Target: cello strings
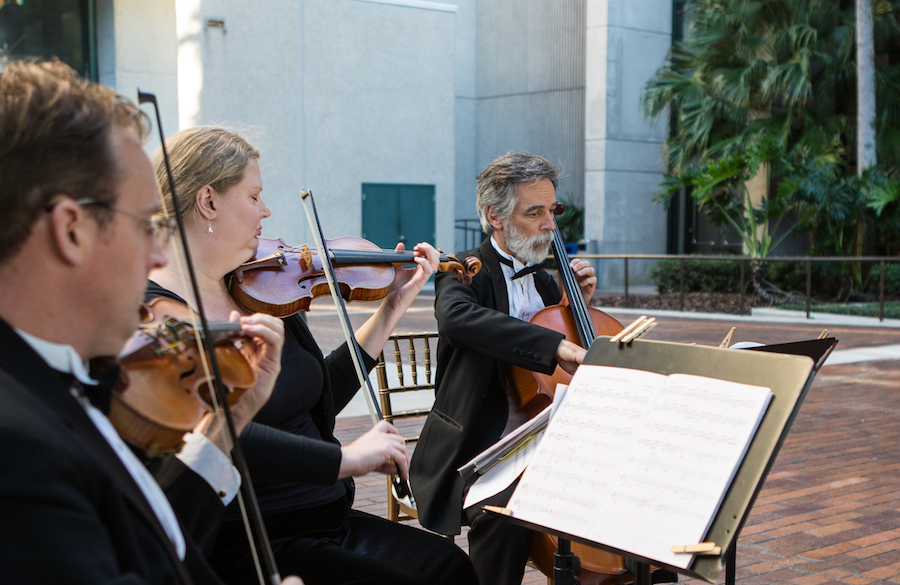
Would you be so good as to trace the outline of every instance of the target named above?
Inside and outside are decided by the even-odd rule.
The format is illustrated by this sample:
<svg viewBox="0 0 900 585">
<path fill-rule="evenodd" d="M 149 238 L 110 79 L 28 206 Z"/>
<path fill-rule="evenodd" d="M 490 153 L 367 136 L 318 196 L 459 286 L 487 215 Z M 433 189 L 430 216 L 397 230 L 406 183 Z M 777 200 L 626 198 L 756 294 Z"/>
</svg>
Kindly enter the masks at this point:
<svg viewBox="0 0 900 585">
<path fill-rule="evenodd" d="M 557 261 L 557 265 L 569 302 L 582 343 L 584 348 L 589 348 L 591 343 L 597 336 L 575 276 L 568 263 L 568 259 L 559 230 L 554 228 L 553 251 Z"/>
</svg>

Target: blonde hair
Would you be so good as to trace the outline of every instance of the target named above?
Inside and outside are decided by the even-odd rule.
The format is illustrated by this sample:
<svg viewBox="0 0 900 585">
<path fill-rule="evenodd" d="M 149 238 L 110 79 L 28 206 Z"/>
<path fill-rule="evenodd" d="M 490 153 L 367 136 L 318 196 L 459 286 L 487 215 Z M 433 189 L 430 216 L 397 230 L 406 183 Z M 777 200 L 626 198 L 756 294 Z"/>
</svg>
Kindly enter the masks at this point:
<svg viewBox="0 0 900 585">
<path fill-rule="evenodd" d="M 209 126 L 200 126 L 180 131 L 165 141 L 178 199 L 179 210 L 186 218 L 196 207 L 195 195 L 203 187 L 210 186 L 220 193 L 225 193 L 243 179 L 247 166 L 261 155 L 259 150 L 243 137 L 225 128 Z M 168 214 L 174 213 L 172 192 L 166 172 L 161 147 L 154 153 L 154 165 Z"/>
</svg>

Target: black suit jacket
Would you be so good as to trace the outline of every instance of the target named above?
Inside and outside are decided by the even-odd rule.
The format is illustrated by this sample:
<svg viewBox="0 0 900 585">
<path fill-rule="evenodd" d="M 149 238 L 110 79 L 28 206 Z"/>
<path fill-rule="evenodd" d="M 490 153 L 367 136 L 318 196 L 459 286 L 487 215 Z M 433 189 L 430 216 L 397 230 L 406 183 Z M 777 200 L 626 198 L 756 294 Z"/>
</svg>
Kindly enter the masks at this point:
<svg viewBox="0 0 900 585">
<path fill-rule="evenodd" d="M 438 345 L 435 404 L 425 423 L 411 462 L 411 482 L 422 526 L 443 534 L 459 534 L 461 525 L 461 514 L 465 485 L 456 469 L 499 439 L 507 421 L 508 411 L 506 375 L 507 364 L 548 374 L 553 372 L 557 364 L 554 356 L 563 334 L 509 316 L 509 300 L 503 273 L 495 250 L 487 238 L 478 249 L 458 254 L 460 258 L 474 255 L 482 260 L 483 266 L 470 286 L 463 285 L 451 274 L 439 273 L 435 281 L 435 310 L 440 336 Z M 551 276 L 542 270 L 535 274 L 535 285 L 546 305 L 558 303 L 562 296 Z"/>
<path fill-rule="evenodd" d="M 6 584 L 29 583 L 135 583 L 181 584 L 218 582 L 187 535 L 188 552 L 185 562 L 181 562 L 151 507 L 122 463 L 61 379 L 6 323 L 0 321 L 0 502 L 0 582 Z M 190 493 L 191 499 L 173 507 L 177 509 L 222 507 L 212 490 L 187 492 L 180 480 L 174 479 L 169 483 L 184 496 Z M 205 511 L 189 514 L 195 519 L 210 517 Z M 202 481 L 195 476 L 188 482 Z M 208 523 L 198 520 L 197 527 Z"/>
</svg>

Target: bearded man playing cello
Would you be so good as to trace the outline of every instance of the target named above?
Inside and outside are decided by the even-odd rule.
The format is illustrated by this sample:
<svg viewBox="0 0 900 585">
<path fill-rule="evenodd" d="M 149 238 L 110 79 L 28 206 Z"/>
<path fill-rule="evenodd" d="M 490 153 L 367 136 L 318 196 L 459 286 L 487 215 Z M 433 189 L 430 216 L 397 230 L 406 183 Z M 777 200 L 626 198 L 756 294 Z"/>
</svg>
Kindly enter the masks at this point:
<svg viewBox="0 0 900 585">
<path fill-rule="evenodd" d="M 463 520 L 469 525 L 469 553 L 482 584 L 517 585 L 522 581 L 533 532 L 481 512 L 483 504 L 506 505 L 514 487 L 463 511 L 462 507 L 466 488 L 456 469 L 525 421 L 506 383 L 506 368 L 511 365 L 550 375 L 558 365 L 571 374 L 583 360 L 587 350 L 565 339 L 564 334 L 527 322 L 538 310 L 561 301 L 561 293 L 550 275 L 536 268 L 548 254 L 555 224 L 554 216 L 559 169 L 542 157 L 518 151 L 497 158 L 478 176 L 477 207 L 483 230 L 490 236 L 477 249 L 462 253 L 460 257 L 477 256 L 484 264 L 470 286 L 461 285 L 455 278 L 439 274 L 435 281 L 435 311 L 440 335 L 437 358 L 436 399 L 413 456 L 409 473 L 422 525 L 441 534 L 459 534 Z M 573 259 L 570 264 L 586 302 L 592 297 L 597 282 L 593 269 L 585 260 Z"/>
</svg>

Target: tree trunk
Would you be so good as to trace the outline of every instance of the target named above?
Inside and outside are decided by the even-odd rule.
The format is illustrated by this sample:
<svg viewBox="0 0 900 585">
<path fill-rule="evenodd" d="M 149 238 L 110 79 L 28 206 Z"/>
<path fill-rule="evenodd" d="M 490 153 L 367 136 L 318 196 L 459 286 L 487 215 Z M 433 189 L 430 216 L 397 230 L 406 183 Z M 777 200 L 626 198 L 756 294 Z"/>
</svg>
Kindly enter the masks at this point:
<svg viewBox="0 0 900 585">
<path fill-rule="evenodd" d="M 745 183 L 749 206 L 748 213 L 753 213 L 753 210 L 762 208 L 765 204 L 769 194 L 770 168 L 769 163 L 761 163 L 757 171 L 756 175 Z M 757 244 L 756 249 L 758 254 L 761 251 L 763 242 L 769 237 L 768 231 L 769 227 L 767 222 L 763 222 L 757 226 L 755 235 L 753 234 Z M 743 252 L 747 255 L 750 251 L 745 243 Z"/>
<path fill-rule="evenodd" d="M 876 145 L 875 122 L 876 114 L 875 91 L 874 35 L 873 18 L 873 0 L 856 0 L 857 76 L 857 103 L 858 107 L 857 120 L 857 166 L 859 175 L 866 169 L 876 166 Z"/>
<path fill-rule="evenodd" d="M 750 261 L 753 289 L 757 296 L 762 300 L 770 304 L 770 305 L 774 303 L 774 297 L 767 291 L 762 274 L 762 263 L 758 261 Z"/>
<path fill-rule="evenodd" d="M 874 43 L 873 0 L 856 0 L 857 79 L 857 171 L 860 176 L 867 169 L 875 167 L 877 163 L 875 122 L 876 118 Z M 865 229 L 865 216 L 857 218 L 857 229 L 854 253 L 861 256 L 863 249 Z M 856 273 L 857 278 L 850 278 L 851 282 L 861 278 L 861 265 L 857 264 L 850 269 Z M 848 298 L 852 293 L 852 289 L 848 294 Z"/>
</svg>

